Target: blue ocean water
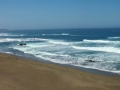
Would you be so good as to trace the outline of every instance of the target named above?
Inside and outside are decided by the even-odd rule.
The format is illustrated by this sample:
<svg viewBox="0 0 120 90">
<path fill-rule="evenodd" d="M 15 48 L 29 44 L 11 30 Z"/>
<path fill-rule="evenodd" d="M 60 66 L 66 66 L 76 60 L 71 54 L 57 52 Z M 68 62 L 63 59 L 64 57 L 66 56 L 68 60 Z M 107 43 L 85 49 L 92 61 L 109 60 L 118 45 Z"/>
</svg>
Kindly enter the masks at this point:
<svg viewBox="0 0 120 90">
<path fill-rule="evenodd" d="M 88 68 L 96 69 L 120 74 L 120 28 L 103 28 L 99 29 L 65 29 L 37 30 L 8 30 L 0 31 L 0 52 L 8 53 L 11 54 L 16 53 L 16 55 L 30 57 L 35 57 L 39 60 L 51 61 L 52 62 L 63 64 L 73 65 L 74 66 Z M 24 42 L 28 45 L 24 46 L 22 46 L 18 45 L 22 42 Z M 92 60 L 92 62 L 88 61 L 91 60 Z"/>
</svg>

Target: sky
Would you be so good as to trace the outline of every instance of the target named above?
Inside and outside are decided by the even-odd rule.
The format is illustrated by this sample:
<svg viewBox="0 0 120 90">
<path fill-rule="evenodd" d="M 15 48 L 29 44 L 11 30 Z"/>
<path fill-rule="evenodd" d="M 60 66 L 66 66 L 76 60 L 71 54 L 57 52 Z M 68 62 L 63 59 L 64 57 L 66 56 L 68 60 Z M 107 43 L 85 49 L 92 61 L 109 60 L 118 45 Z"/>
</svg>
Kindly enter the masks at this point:
<svg viewBox="0 0 120 90">
<path fill-rule="evenodd" d="M 0 0 L 0 29 L 51 29 L 72 28 L 116 28 L 120 27 L 120 0 Z"/>
</svg>

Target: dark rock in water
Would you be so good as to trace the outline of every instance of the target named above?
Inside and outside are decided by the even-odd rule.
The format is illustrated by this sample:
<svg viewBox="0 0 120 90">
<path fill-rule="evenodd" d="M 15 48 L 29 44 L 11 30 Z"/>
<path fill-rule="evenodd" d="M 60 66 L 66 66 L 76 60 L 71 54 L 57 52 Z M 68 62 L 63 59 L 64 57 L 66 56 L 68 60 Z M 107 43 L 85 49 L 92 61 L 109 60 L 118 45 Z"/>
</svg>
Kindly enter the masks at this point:
<svg viewBox="0 0 120 90">
<path fill-rule="evenodd" d="M 96 62 L 92 60 L 87 60 L 85 61 L 92 62 Z"/>
<path fill-rule="evenodd" d="M 22 46 L 25 45 L 27 44 L 25 44 L 18 44 Z"/>
</svg>

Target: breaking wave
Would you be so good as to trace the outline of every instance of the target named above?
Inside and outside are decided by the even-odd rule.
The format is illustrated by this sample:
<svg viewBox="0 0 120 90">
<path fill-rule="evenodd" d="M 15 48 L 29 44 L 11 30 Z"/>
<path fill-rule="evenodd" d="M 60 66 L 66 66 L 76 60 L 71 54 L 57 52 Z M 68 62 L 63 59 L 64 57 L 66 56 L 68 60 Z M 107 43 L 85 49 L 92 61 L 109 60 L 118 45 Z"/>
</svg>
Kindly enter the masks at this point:
<svg viewBox="0 0 120 90">
<path fill-rule="evenodd" d="M 41 34 L 44 36 L 56 36 L 59 35 L 57 36 L 62 35 L 70 35 L 66 33 L 61 33 L 63 34 Z"/>
<path fill-rule="evenodd" d="M 96 31 L 96 30 L 71 30 L 63 30 L 59 31 L 55 30 L 41 30 L 43 31 L 35 30 L 22 30 L 14 31 L 10 30 L 12 31 L 6 31 L 3 33 L 2 31 L 0 34 L 0 51 L 6 52 L 7 53 L 16 52 L 16 55 L 26 56 L 28 57 L 32 55 L 40 60 L 42 59 L 45 60 L 58 63 L 74 65 L 75 66 L 79 66 L 87 68 L 100 69 L 98 70 L 113 72 L 120 73 L 120 33 L 116 32 L 112 33 L 108 31 L 106 32 L 102 31 L 101 33 L 97 33 L 101 30 Z M 25 41 L 26 43 L 26 45 L 24 46 L 20 46 L 19 43 Z M 90 62 L 86 60 L 92 60 L 95 62 Z"/>
<path fill-rule="evenodd" d="M 86 50 L 97 51 L 107 52 L 114 53 L 120 53 L 120 49 L 119 48 L 111 47 L 84 47 L 72 46 L 74 49 L 82 50 Z"/>
<path fill-rule="evenodd" d="M 120 37 L 108 37 L 108 39 L 120 39 Z"/>
<path fill-rule="evenodd" d="M 0 33 L 0 37 L 3 36 L 26 36 L 23 34 L 16 34 L 4 33 Z"/>
<path fill-rule="evenodd" d="M 89 40 L 85 39 L 82 41 L 86 42 L 97 43 L 120 43 L 120 41 L 115 41 L 103 40 Z"/>
<path fill-rule="evenodd" d="M 26 41 L 47 41 L 49 39 L 36 38 L 23 38 L 25 39 L 17 38 L 2 38 L 1 37 L 0 42 L 8 42 L 19 41 L 17 42 Z"/>
</svg>

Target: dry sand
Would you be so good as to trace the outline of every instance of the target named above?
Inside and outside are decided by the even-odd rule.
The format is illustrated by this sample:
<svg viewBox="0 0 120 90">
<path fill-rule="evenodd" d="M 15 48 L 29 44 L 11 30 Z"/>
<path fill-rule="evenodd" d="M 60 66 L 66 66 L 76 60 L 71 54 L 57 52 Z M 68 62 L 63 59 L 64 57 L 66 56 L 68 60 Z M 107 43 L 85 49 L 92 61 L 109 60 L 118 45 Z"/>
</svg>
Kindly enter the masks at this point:
<svg viewBox="0 0 120 90">
<path fill-rule="evenodd" d="M 35 61 L 29 60 L 23 58 L 12 56 L 13 55 L 0 54 L 0 90 L 120 90 L 120 76 L 109 76 L 93 74 L 75 69 L 57 65 L 57 64 L 44 63 Z"/>
</svg>

